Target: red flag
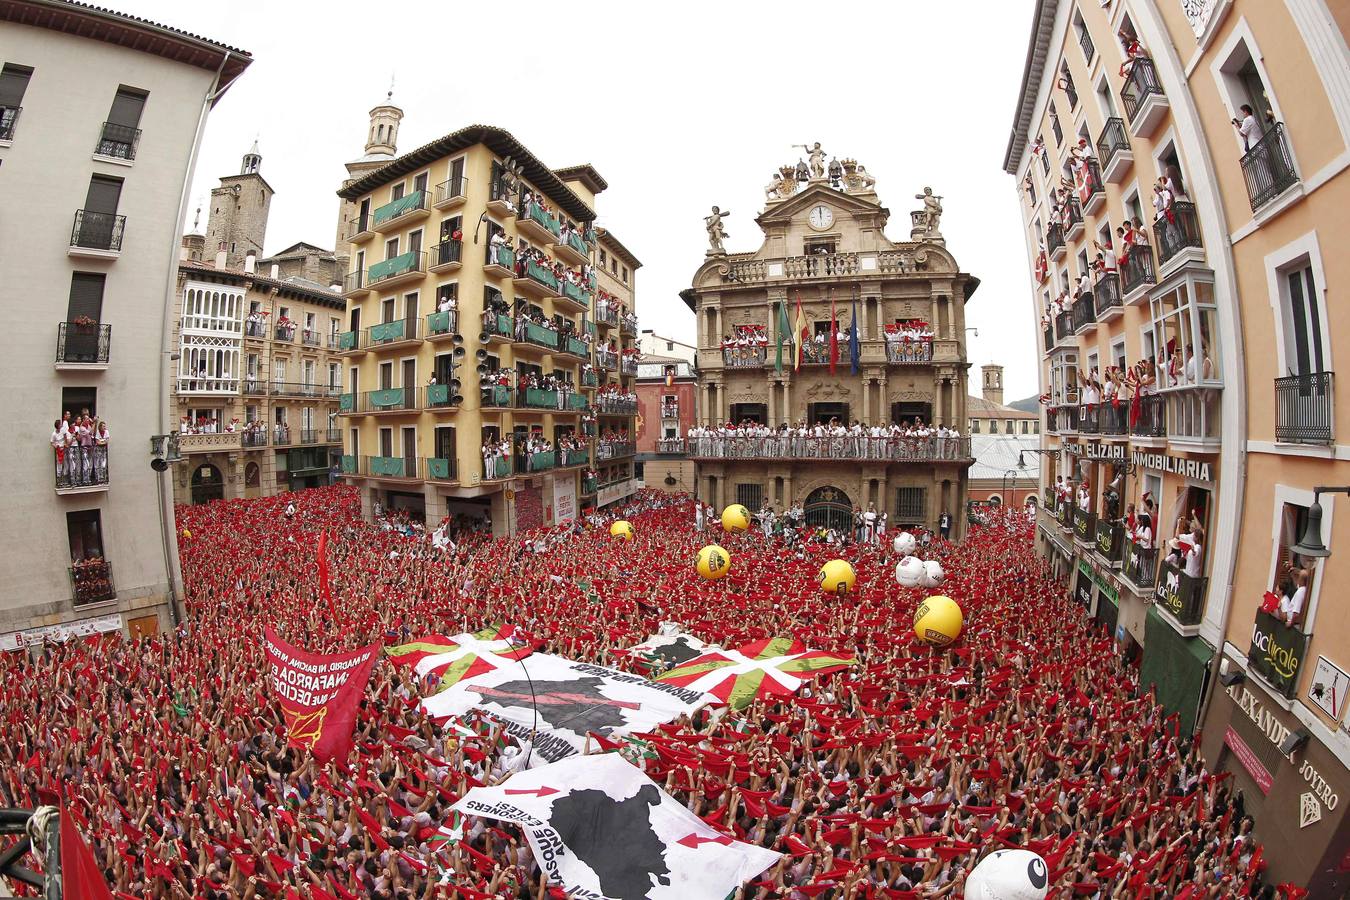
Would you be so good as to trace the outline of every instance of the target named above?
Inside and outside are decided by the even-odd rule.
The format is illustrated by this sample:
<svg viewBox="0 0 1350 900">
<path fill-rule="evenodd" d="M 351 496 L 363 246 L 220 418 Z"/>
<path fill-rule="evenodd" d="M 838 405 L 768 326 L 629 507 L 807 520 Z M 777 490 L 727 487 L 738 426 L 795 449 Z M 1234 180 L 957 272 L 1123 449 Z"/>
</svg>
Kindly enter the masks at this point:
<svg viewBox="0 0 1350 900">
<path fill-rule="evenodd" d="M 328 568 L 326 548 L 326 539 L 327 535 L 325 530 L 320 536 L 317 549 L 318 565 L 319 594 L 326 604 L 335 622 L 338 618 L 338 613 L 332 597 Z"/>
<path fill-rule="evenodd" d="M 831 317 L 829 345 L 829 369 L 831 376 L 835 375 L 837 363 L 839 358 L 838 327 L 836 308 L 832 288 L 829 292 L 831 308 Z"/>
<path fill-rule="evenodd" d="M 344 762 L 351 750 L 353 729 L 359 705 L 371 671 L 382 645 L 377 643 L 352 651 L 336 654 L 313 654 L 285 642 L 269 628 L 265 630 L 264 648 L 268 659 L 271 684 L 285 718 L 289 741 L 293 746 L 308 747 L 321 763 L 334 759 Z"/>
<path fill-rule="evenodd" d="M 67 900 L 112 900 L 111 892 L 92 852 L 75 826 L 73 820 L 63 808 L 59 818 L 62 895 Z"/>
</svg>

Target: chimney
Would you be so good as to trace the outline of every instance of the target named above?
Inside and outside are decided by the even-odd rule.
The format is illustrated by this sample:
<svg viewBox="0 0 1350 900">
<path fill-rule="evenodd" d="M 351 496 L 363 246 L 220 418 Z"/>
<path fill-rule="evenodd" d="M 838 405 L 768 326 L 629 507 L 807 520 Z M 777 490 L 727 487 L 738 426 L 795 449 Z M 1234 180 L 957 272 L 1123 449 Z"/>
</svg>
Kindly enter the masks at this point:
<svg viewBox="0 0 1350 900">
<path fill-rule="evenodd" d="M 274 263 L 271 265 L 270 276 L 272 280 L 279 280 L 279 273 L 280 269 L 279 264 Z"/>
<path fill-rule="evenodd" d="M 256 270 L 256 253 L 251 250 L 245 255 L 244 266 L 244 272 L 247 274 L 255 274 Z"/>
<path fill-rule="evenodd" d="M 342 291 L 342 285 L 336 282 L 330 285 L 330 291 L 334 293 L 340 294 Z"/>
<path fill-rule="evenodd" d="M 228 255 L 226 250 L 222 247 L 217 253 L 215 259 L 215 268 L 222 270 L 226 269 L 226 264 Z"/>
<path fill-rule="evenodd" d="M 1003 406 L 1003 366 L 990 364 L 982 366 L 982 395 L 985 400 L 999 406 Z"/>
</svg>

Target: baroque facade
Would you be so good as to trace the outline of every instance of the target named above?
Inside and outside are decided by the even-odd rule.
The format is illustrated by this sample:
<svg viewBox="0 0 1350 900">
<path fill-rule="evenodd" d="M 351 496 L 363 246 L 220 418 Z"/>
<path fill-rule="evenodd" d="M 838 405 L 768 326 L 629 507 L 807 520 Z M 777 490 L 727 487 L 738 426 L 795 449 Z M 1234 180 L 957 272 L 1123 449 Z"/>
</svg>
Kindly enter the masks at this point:
<svg viewBox="0 0 1350 900">
<path fill-rule="evenodd" d="M 960 269 L 940 233 L 941 199 L 927 189 L 916 197 L 924 207 L 911 215 L 909 240 L 893 241 L 883 233 L 890 214 L 875 191 L 875 180 L 854 160 L 825 162 L 819 143 L 807 150 L 811 161 L 783 166 L 766 191 L 766 206 L 754 220 L 762 232 L 762 246 L 751 252 L 728 253 L 723 245 L 729 213 L 715 207 L 706 222 L 711 248 L 682 297 L 696 314 L 699 417 L 703 431 L 748 422 L 773 429 L 831 423 L 901 426 L 919 434 L 943 426 L 959 431 L 966 420 L 965 306 L 980 282 Z M 891 524 L 934 527 L 944 510 L 954 517 L 957 535 L 964 533 L 969 439 L 925 436 L 858 445 L 807 447 L 766 440 L 725 450 L 716 440 L 694 440 L 699 497 L 717 506 L 739 501 L 755 511 L 766 503 L 780 510 L 797 503 L 805 505 L 808 523 L 843 525 L 856 506 L 888 513 Z M 838 357 L 831 373 L 829 333 L 837 334 Z M 856 359 L 846 332 L 856 320 Z"/>
<path fill-rule="evenodd" d="M 1115 636 L 1122 652 L 1141 655 L 1141 678 L 1183 725 L 1202 734 L 1205 760 L 1235 779 L 1266 848 L 1271 880 L 1306 884 L 1315 896 L 1340 896 L 1350 885 L 1350 831 L 1341 801 L 1350 793 L 1350 731 L 1344 699 L 1350 679 L 1350 620 L 1339 584 L 1350 570 L 1350 529 L 1332 527 L 1350 481 L 1350 454 L 1337 429 L 1350 413 L 1350 401 L 1334 388 L 1334 359 L 1348 348 L 1350 325 L 1335 292 L 1350 279 L 1350 258 L 1336 250 L 1350 219 L 1350 60 L 1345 37 L 1350 10 L 1321 0 L 1181 0 L 1086 2 L 1040 0 L 1004 167 L 1017 183 L 1042 355 L 1045 450 L 1039 547 L 1073 576 L 1073 593 Z"/>
</svg>

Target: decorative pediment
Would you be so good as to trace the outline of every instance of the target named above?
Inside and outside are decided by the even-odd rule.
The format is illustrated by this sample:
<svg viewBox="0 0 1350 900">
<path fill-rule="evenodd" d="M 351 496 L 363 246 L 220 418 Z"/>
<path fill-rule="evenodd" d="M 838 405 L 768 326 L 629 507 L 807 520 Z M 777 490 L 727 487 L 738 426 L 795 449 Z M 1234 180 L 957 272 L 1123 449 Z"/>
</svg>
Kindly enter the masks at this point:
<svg viewBox="0 0 1350 900">
<path fill-rule="evenodd" d="M 845 213 L 866 217 L 881 216 L 880 224 L 884 226 L 890 212 L 878 204 L 832 188 L 826 182 L 814 182 L 808 184 L 804 189 L 787 199 L 771 205 L 754 220 L 763 228 L 776 224 L 788 223 L 819 203 L 826 203 L 832 208 Z"/>
</svg>

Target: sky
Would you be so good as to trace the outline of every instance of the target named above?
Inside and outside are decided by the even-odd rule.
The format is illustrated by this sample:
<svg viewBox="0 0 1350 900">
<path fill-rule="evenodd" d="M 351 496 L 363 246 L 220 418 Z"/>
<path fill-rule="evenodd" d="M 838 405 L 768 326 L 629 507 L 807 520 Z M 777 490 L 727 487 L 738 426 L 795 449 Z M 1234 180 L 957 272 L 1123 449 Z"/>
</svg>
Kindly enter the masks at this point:
<svg viewBox="0 0 1350 900">
<path fill-rule="evenodd" d="M 114 8 L 248 50 L 256 60 L 210 113 L 189 208 L 206 204 L 219 176 L 238 173 L 242 153 L 258 138 L 264 175 L 275 191 L 264 251 L 272 253 L 301 240 L 332 248 L 344 162 L 362 155 L 369 109 L 383 100 L 393 80 L 393 99 L 404 111 L 398 147 L 403 153 L 471 123 L 505 127 L 550 167 L 591 162 L 611 186 L 597 200 L 598 224 L 609 228 L 644 263 L 636 282 L 640 327 L 687 342 L 694 338 L 694 318 L 679 298 L 708 249 L 703 220 L 713 203 L 732 213 L 726 223 L 729 252 L 757 250 L 764 187 L 778 166 L 801 155 L 792 145 L 820 141 L 829 156 L 856 158 L 876 178 L 879 197 L 891 213 L 888 237 L 906 241 L 914 195 L 928 185 L 945 199 L 941 230 L 960 266 L 983 282 L 967 308 L 971 390 L 978 393 L 980 364 L 1004 365 L 1006 400 L 1037 395 L 1037 334 L 1015 181 L 1000 168 L 1014 115 L 1034 0 L 892 0 L 882 3 L 716 2 L 516 2 L 509 4 L 388 0 L 376 6 L 263 0 L 108 0 Z"/>
</svg>

